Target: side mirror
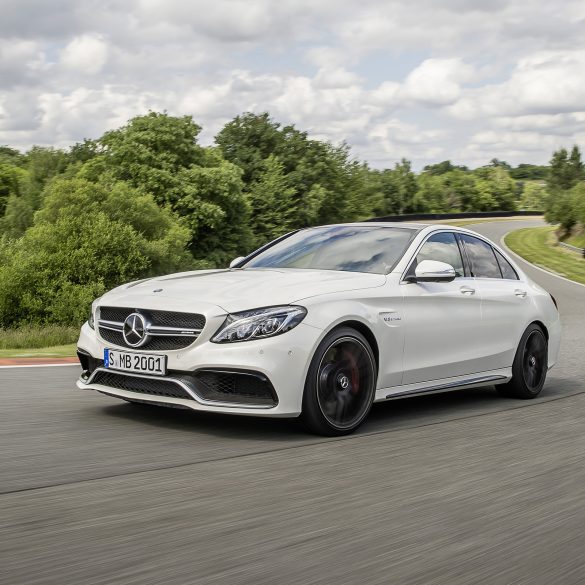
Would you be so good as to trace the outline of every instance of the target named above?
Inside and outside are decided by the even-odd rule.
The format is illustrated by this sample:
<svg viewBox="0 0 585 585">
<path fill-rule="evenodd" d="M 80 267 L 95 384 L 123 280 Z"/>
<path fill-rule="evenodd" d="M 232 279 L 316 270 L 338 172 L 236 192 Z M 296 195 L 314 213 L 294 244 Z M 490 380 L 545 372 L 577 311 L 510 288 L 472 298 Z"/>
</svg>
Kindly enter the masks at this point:
<svg viewBox="0 0 585 585">
<path fill-rule="evenodd" d="M 229 263 L 229 268 L 232 268 L 237 267 L 237 266 L 241 261 L 245 259 L 245 257 L 238 257 L 231 261 L 230 265 Z"/>
<path fill-rule="evenodd" d="M 422 260 L 417 266 L 415 270 L 415 276 L 410 278 L 410 282 L 450 282 L 454 280 L 456 276 L 455 269 L 449 264 L 443 262 L 431 260 Z"/>
</svg>

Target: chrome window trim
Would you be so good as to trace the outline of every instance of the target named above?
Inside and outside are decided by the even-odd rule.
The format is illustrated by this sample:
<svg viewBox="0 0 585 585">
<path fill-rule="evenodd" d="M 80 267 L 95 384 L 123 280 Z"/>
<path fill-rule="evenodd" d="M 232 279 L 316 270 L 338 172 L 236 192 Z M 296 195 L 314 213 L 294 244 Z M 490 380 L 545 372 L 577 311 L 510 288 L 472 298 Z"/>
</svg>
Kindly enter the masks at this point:
<svg viewBox="0 0 585 585">
<path fill-rule="evenodd" d="M 500 275 L 499 277 L 489 276 L 484 276 L 476 277 L 474 274 L 473 277 L 479 280 L 487 280 L 494 281 L 503 280 L 503 276 L 500 264 L 497 258 L 496 250 L 492 244 L 484 239 L 475 235 L 476 234 L 461 233 L 461 239 L 464 250 L 465 249 L 469 262 L 470 269 L 472 270 L 473 263 L 469 253 L 467 249 L 467 244 L 465 241 L 463 236 L 467 236 L 468 238 L 477 240 L 488 246 L 492 253 L 497 268 Z"/>
<path fill-rule="evenodd" d="M 412 264 L 419 252 L 423 245 L 427 242 L 430 237 L 439 233 L 452 233 L 456 241 L 459 248 L 464 269 L 465 271 L 465 258 L 463 258 L 462 251 L 457 240 L 457 234 L 461 233 L 448 228 L 442 229 L 443 228 L 438 228 L 427 234 L 424 239 L 419 245 L 409 259 L 404 270 L 401 275 L 399 284 L 412 284 L 405 279 L 407 274 Z M 460 277 L 456 277 L 455 280 L 459 279 L 470 278 L 474 278 L 469 276 L 465 275 Z"/>
<path fill-rule="evenodd" d="M 488 280 L 492 281 L 497 280 L 502 280 L 510 282 L 526 282 L 525 276 L 511 260 L 505 251 L 479 234 L 459 230 L 451 228 L 437 228 L 427 234 L 424 239 L 415 250 L 407 262 L 406 267 L 403 271 L 400 278 L 399 284 L 411 284 L 405 278 L 407 272 L 420 249 L 426 242 L 430 236 L 440 233 L 448 232 L 453 233 L 455 237 L 463 235 L 468 235 L 476 238 L 488 245 L 495 251 L 500 252 L 510 264 L 519 278 L 514 279 L 474 277 L 469 275 L 455 278 L 457 279 L 468 278 L 466 279 Z M 461 242 L 463 249 L 461 252 L 467 254 L 464 246 L 464 242 Z M 465 266 L 467 258 L 462 258 Z"/>
<path fill-rule="evenodd" d="M 495 253 L 496 259 L 500 268 L 502 275 L 502 280 L 512 281 L 516 282 L 521 280 L 517 270 L 515 268 L 510 261 L 499 249 L 492 245 L 492 247 Z M 504 278 L 502 268 L 498 254 L 503 257 L 510 267 L 514 273 L 516 277 L 512 279 L 510 278 Z"/>
</svg>

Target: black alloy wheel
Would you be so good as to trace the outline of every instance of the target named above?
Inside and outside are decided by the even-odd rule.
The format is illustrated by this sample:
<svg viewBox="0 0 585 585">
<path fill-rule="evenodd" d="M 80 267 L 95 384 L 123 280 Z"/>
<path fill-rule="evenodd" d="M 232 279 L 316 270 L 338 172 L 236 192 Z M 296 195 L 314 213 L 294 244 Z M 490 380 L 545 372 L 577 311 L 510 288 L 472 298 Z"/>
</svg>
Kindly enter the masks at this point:
<svg viewBox="0 0 585 585">
<path fill-rule="evenodd" d="M 303 403 L 303 421 L 312 432 L 331 436 L 347 434 L 355 430 L 366 418 L 374 399 L 377 375 L 374 355 L 367 341 L 358 331 L 347 328 L 332 331 L 322 342 L 313 357 L 307 378 Z"/>
<path fill-rule="evenodd" d="M 536 324 L 531 324 L 524 333 L 518 347 L 512 367 L 512 379 L 507 383 L 496 387 L 502 395 L 516 398 L 529 399 L 534 398 L 539 395 L 544 385 L 548 369 L 548 342 L 545 334 L 540 326 Z"/>
<path fill-rule="evenodd" d="M 523 375 L 524 381 L 528 389 L 534 391 L 540 387 L 546 372 L 545 367 L 547 363 L 547 346 L 546 339 L 541 331 L 535 330 L 530 333 L 526 342 L 523 355 Z"/>
</svg>

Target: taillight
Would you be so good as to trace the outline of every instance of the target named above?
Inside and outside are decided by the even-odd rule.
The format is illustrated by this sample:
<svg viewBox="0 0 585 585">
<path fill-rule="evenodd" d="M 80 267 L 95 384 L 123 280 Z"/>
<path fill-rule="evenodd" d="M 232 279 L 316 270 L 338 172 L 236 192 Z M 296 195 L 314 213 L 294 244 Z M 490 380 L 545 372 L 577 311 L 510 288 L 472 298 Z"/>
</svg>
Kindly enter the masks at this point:
<svg viewBox="0 0 585 585">
<path fill-rule="evenodd" d="M 552 294 L 549 293 L 554 304 L 558 312 L 558 306 L 557 302 L 555 298 Z"/>
</svg>

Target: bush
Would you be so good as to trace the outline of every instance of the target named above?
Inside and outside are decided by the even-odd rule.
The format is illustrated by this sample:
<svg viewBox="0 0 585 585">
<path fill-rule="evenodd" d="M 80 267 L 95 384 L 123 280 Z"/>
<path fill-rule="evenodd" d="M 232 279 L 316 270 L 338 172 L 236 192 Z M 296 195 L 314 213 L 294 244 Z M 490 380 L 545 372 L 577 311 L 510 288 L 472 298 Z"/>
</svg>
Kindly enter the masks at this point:
<svg viewBox="0 0 585 585">
<path fill-rule="evenodd" d="M 0 350 L 11 349 L 31 349 L 67 345 L 75 343 L 79 335 L 79 326 L 48 325 L 43 327 L 26 325 L 18 328 L 5 330 L 0 329 Z"/>
<path fill-rule="evenodd" d="M 91 301 L 110 288 L 134 279 L 151 276 L 187 267 L 190 257 L 185 251 L 190 232 L 168 211 L 157 206 L 151 196 L 143 194 L 120 181 L 109 185 L 93 184 L 81 179 L 60 179 L 52 183 L 44 199 L 44 205 L 35 216 L 35 224 L 18 240 L 3 240 L 0 250 L 0 324 L 5 327 L 28 323 L 80 324 L 87 316 Z"/>
</svg>

